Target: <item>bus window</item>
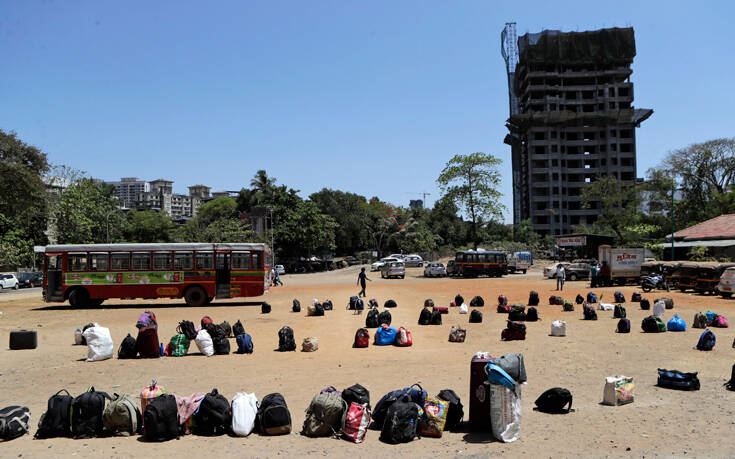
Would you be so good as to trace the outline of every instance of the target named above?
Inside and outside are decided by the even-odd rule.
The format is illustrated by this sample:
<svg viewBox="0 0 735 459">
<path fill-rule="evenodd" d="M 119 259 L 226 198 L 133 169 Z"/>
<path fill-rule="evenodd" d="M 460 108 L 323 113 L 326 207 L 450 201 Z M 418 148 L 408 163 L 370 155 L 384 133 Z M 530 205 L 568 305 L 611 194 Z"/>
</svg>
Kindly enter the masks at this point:
<svg viewBox="0 0 735 459">
<path fill-rule="evenodd" d="M 130 253 L 112 253 L 110 257 L 110 262 L 111 270 L 115 271 L 119 271 L 128 270 L 130 266 Z"/>
<path fill-rule="evenodd" d="M 465 254 L 461 253 L 457 253 L 456 256 L 456 262 L 464 262 L 465 260 Z"/>
<path fill-rule="evenodd" d="M 250 269 L 250 252 L 233 252 L 231 257 L 231 261 L 232 269 Z"/>
<path fill-rule="evenodd" d="M 89 257 L 89 263 L 91 271 L 108 271 L 108 253 L 91 253 Z"/>
<path fill-rule="evenodd" d="M 68 271 L 86 271 L 87 263 L 87 253 L 68 253 Z"/>
<path fill-rule="evenodd" d="M 61 255 L 47 255 L 47 269 L 50 270 L 60 270 L 62 269 L 61 262 Z"/>
<path fill-rule="evenodd" d="M 201 270 L 210 270 L 214 268 L 214 254 L 211 252 L 198 252 L 196 255 L 196 269 Z"/>
<path fill-rule="evenodd" d="M 171 252 L 153 252 L 153 270 L 171 270 Z"/>
<path fill-rule="evenodd" d="M 257 270 L 263 269 L 262 268 L 262 263 L 261 259 L 262 257 L 262 253 L 260 252 L 253 252 L 252 255 L 252 269 Z"/>
<path fill-rule="evenodd" d="M 193 252 L 175 252 L 174 257 L 174 270 L 191 270 L 193 266 Z"/>
<path fill-rule="evenodd" d="M 145 271 L 150 270 L 150 254 L 147 252 L 141 252 L 137 253 L 132 253 L 132 269 L 139 271 Z"/>
</svg>

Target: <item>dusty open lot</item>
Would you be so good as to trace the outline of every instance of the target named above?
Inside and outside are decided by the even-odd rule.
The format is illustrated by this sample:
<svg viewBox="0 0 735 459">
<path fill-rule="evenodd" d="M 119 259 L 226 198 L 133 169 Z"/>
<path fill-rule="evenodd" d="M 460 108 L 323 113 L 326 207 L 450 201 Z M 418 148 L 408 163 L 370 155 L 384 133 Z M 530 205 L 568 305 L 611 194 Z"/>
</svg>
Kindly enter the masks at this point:
<svg viewBox="0 0 735 459">
<path fill-rule="evenodd" d="M 21 404 L 31 407 L 33 431 L 50 395 L 65 387 L 75 396 L 91 385 L 101 391 L 136 394 L 153 378 L 175 393 L 207 392 L 215 387 L 230 399 L 238 391 L 255 392 L 259 399 L 271 392 L 282 392 L 292 413 L 294 433 L 277 438 L 252 435 L 246 438 L 189 436 L 162 444 L 149 444 L 134 438 L 65 439 L 33 440 L 31 434 L 0 445 L 0 456 L 194 457 L 214 454 L 228 456 L 373 456 L 383 454 L 410 456 L 447 456 L 576 457 L 627 456 L 732 457 L 735 453 L 735 394 L 722 388 L 735 361 L 734 329 L 716 329 L 717 345 L 711 353 L 693 349 L 702 330 L 690 329 L 683 333 L 643 334 L 640 329 L 641 319 L 650 313 L 629 302 L 625 305 L 634 330 L 629 334 L 616 334 L 612 312 L 598 311 L 599 321 L 583 321 L 581 309 L 564 313 L 560 307 L 546 304 L 556 284 L 533 273 L 494 279 L 423 279 L 420 269 L 410 269 L 405 280 L 381 280 L 378 272 L 369 274 L 368 295 L 382 304 L 388 297 L 397 300 L 398 308 L 392 310 L 394 327 L 405 325 L 413 331 L 414 346 L 409 348 L 383 347 L 351 348 L 355 330 L 364 325 L 365 315 L 355 315 L 345 309 L 349 296 L 358 293 L 355 285 L 358 266 L 335 272 L 283 277 L 285 286 L 272 289 L 265 299 L 273 305 L 273 313 L 261 316 L 258 298 L 217 302 L 205 308 L 186 307 L 182 301 L 108 301 L 100 308 L 71 309 L 68 305 L 44 305 L 36 292 L 0 297 L 0 338 L 3 342 L 0 372 L 0 405 Z M 507 445 L 492 440 L 489 434 L 446 432 L 441 439 L 423 438 L 407 445 L 393 446 L 380 443 L 378 431 L 369 431 L 365 443 L 359 445 L 331 438 L 310 439 L 298 434 L 311 397 L 329 384 L 341 389 L 357 382 L 369 388 L 373 405 L 386 392 L 418 382 L 432 395 L 447 387 L 459 393 L 468 414 L 469 361 L 478 350 L 498 355 L 518 351 L 525 355 L 529 381 L 523 390 L 522 439 Z M 137 317 L 146 307 L 154 310 L 159 320 L 159 339 L 167 341 L 182 318 L 197 322 L 205 313 L 218 322 L 242 320 L 255 343 L 255 354 L 203 357 L 192 343 L 189 357 L 148 360 L 110 360 L 86 363 L 87 346 L 73 346 L 73 328 L 93 321 L 110 328 L 116 348 L 128 332 L 134 334 Z M 496 297 L 503 292 L 513 302 L 526 302 L 530 289 L 540 292 L 540 322 L 529 323 L 526 341 L 500 342 L 506 316 L 495 313 Z M 433 298 L 437 305 L 447 305 L 458 292 L 468 299 L 481 294 L 487 303 L 482 324 L 468 324 L 468 316 L 451 309 L 442 326 L 417 326 L 418 314 L 425 298 Z M 690 325 L 695 312 L 711 309 L 735 321 L 735 302 L 713 297 L 671 292 L 676 308 L 666 312 L 665 321 L 677 313 Z M 635 403 L 620 407 L 600 406 L 605 376 L 621 374 L 635 377 Z M 567 415 L 549 415 L 533 411 L 534 399 L 545 390 L 559 385 L 572 391 L 576 411 Z M 656 388 L 656 368 L 698 371 L 703 388 L 696 392 L 680 392 Z M 277 353 L 277 330 L 285 324 L 294 329 L 298 347 L 305 336 L 318 336 L 321 348 L 315 353 Z M 20 328 L 38 329 L 39 346 L 36 350 L 10 351 L 7 347 L 9 331 Z M 304 306 L 313 298 L 333 300 L 336 309 L 319 318 L 291 312 L 291 299 L 299 298 Z M 448 343 L 449 327 L 459 323 L 469 331 L 466 343 Z M 557 318 L 568 322 L 568 337 L 549 337 L 550 323 Z M 567 282 L 563 297 L 570 299 L 589 290 L 586 282 Z M 595 290 L 607 302 L 612 302 L 613 288 Z M 635 287 L 620 288 L 629 300 Z M 663 293 L 643 295 L 652 300 Z"/>
</svg>

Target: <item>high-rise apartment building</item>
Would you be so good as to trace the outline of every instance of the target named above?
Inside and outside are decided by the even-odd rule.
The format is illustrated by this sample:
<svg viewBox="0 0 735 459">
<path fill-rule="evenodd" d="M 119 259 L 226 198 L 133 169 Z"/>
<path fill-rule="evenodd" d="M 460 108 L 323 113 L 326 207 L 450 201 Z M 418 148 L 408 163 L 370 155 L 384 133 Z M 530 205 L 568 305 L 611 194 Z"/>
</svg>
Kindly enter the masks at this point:
<svg viewBox="0 0 735 459">
<path fill-rule="evenodd" d="M 136 177 L 123 177 L 119 182 L 107 182 L 107 184 L 113 186 L 115 195 L 123 204 L 124 208 L 135 208 L 138 193 L 141 193 L 150 191 L 150 186 L 149 182 L 140 180 Z"/>
</svg>

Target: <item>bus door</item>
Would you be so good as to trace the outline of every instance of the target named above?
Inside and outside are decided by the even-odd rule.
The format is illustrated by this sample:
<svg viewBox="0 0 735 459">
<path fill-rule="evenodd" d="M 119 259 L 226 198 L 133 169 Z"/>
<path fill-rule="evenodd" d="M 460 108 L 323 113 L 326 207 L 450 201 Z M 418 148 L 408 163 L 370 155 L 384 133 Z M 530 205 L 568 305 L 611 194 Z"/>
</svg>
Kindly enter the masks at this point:
<svg viewBox="0 0 735 459">
<path fill-rule="evenodd" d="M 231 298 L 230 285 L 231 274 L 230 271 L 230 253 L 226 252 L 216 252 L 216 298 Z"/>
<path fill-rule="evenodd" d="M 45 285 L 44 296 L 47 302 L 53 301 L 64 302 L 63 293 L 62 268 L 62 253 L 47 253 L 45 257 L 45 264 L 46 268 L 45 279 Z"/>
</svg>

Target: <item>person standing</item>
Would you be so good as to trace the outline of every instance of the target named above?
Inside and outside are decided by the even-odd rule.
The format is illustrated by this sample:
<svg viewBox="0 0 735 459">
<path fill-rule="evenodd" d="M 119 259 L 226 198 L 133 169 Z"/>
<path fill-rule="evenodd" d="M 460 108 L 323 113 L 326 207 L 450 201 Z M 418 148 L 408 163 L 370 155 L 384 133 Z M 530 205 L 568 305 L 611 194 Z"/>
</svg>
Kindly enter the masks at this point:
<svg viewBox="0 0 735 459">
<path fill-rule="evenodd" d="M 590 273 L 591 283 L 590 287 L 592 288 L 596 288 L 598 282 L 597 278 L 598 274 L 598 268 L 596 264 L 592 264 L 590 268 Z"/>
<path fill-rule="evenodd" d="M 361 297 L 366 297 L 366 281 L 371 281 L 367 276 L 365 271 L 365 267 L 361 268 L 361 272 L 359 273 L 358 278 L 357 284 L 361 286 L 361 290 L 358 294 L 358 297 L 363 296 Z"/>
<path fill-rule="evenodd" d="M 603 286 L 612 286 L 611 277 L 611 272 L 610 267 L 607 262 L 608 261 L 603 261 L 600 270 L 599 275 L 600 277 L 599 284 Z"/>
<path fill-rule="evenodd" d="M 566 275 L 564 266 L 560 263 L 557 267 L 556 277 L 557 283 L 557 290 L 563 290 Z"/>
</svg>

